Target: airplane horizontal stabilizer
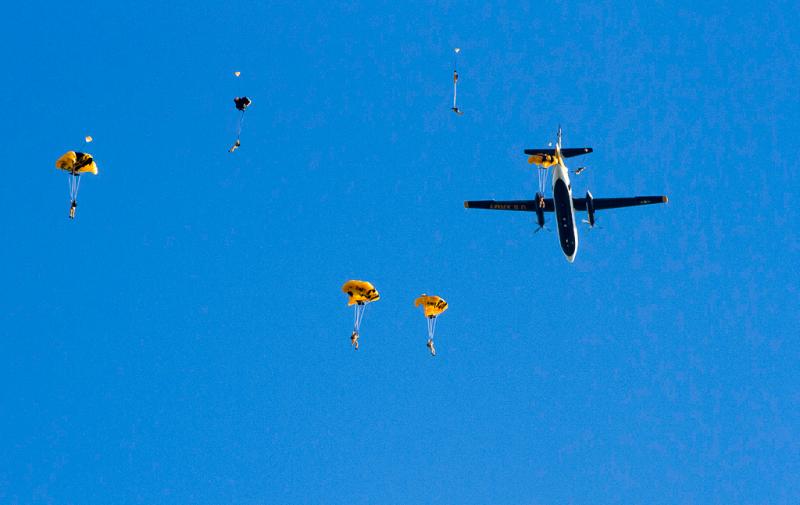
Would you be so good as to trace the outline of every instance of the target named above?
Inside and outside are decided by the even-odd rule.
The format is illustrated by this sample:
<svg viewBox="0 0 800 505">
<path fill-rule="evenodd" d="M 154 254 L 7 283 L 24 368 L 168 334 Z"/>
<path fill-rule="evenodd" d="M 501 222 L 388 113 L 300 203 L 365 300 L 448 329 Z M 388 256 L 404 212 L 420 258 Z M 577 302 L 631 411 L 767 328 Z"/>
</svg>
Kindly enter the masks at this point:
<svg viewBox="0 0 800 505">
<path fill-rule="evenodd" d="M 581 148 L 562 148 L 561 153 L 563 158 L 568 158 L 588 154 L 594 151 L 589 147 L 583 147 Z M 546 148 L 544 149 L 525 149 L 524 152 L 527 155 L 555 155 L 555 149 L 551 148 Z"/>
</svg>

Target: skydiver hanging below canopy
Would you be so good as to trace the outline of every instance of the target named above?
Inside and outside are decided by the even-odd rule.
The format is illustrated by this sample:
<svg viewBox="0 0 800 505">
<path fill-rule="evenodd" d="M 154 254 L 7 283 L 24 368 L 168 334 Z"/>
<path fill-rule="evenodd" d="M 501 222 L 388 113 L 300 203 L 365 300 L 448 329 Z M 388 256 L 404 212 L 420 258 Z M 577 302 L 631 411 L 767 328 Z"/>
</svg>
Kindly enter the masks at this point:
<svg viewBox="0 0 800 505">
<path fill-rule="evenodd" d="M 537 166 L 538 182 L 538 190 L 536 199 L 540 208 L 545 208 L 545 200 L 544 196 L 546 191 L 549 172 L 549 168 L 559 163 L 559 158 L 556 153 L 556 149 L 549 149 L 531 155 L 528 159 L 528 163 Z M 547 145 L 552 148 L 552 141 Z M 560 147 L 560 136 L 558 141 Z"/>
<path fill-rule="evenodd" d="M 56 161 L 56 168 L 69 173 L 69 185 L 70 203 L 69 218 L 74 220 L 77 206 L 77 199 L 80 182 L 80 175 L 84 173 L 91 173 L 96 176 L 98 172 L 97 166 L 91 154 L 72 151 L 68 151 Z"/>
<path fill-rule="evenodd" d="M 434 341 L 435 332 L 437 317 L 448 308 L 447 302 L 439 296 L 430 296 L 423 294 L 415 300 L 415 306 L 422 306 L 424 310 L 424 314 L 427 319 L 428 327 L 428 340 L 426 345 L 432 356 L 436 356 L 436 351 Z"/>
<path fill-rule="evenodd" d="M 351 344 L 357 351 L 359 347 L 360 326 L 366 306 L 369 303 L 379 300 L 380 296 L 378 292 L 370 282 L 355 280 L 349 280 L 342 287 L 342 291 L 348 295 L 348 306 L 354 305 L 354 328 L 351 334 Z"/>
<path fill-rule="evenodd" d="M 453 82 L 454 86 L 453 103 L 453 107 L 450 109 L 458 115 L 463 115 L 463 111 L 460 110 L 457 105 L 457 87 L 459 75 L 457 69 L 457 56 L 460 52 L 460 48 L 454 48 L 454 63 Z"/>
<path fill-rule="evenodd" d="M 234 100 L 235 106 L 237 110 L 242 111 L 238 121 L 237 130 L 237 138 L 235 142 L 228 151 L 233 152 L 241 146 L 240 138 L 244 119 L 244 114 L 246 109 L 251 105 L 252 101 L 248 97 L 245 96 L 241 97 L 235 97 Z"/>
</svg>

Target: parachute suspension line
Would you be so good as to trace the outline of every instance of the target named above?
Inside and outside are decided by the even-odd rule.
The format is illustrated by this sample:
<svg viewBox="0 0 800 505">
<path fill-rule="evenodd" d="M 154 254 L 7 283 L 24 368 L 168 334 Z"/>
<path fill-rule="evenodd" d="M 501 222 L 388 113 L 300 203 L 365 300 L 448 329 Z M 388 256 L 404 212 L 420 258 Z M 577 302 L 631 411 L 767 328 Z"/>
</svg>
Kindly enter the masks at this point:
<svg viewBox="0 0 800 505">
<path fill-rule="evenodd" d="M 429 317 L 428 320 L 428 335 L 429 339 L 433 339 L 435 333 L 436 321 L 437 317 Z"/>
<path fill-rule="evenodd" d="M 240 138 L 244 120 L 244 115 L 245 111 L 243 110 L 242 109 L 241 114 L 238 122 L 237 133 L 237 140 L 241 139 Z"/>
<path fill-rule="evenodd" d="M 457 109 L 457 84 L 458 80 L 457 63 L 457 59 L 460 49 L 455 47 L 454 51 L 453 62 L 454 73 L 453 74 L 454 88 L 453 105 L 453 109 Z"/>
<path fill-rule="evenodd" d="M 70 195 L 70 201 L 72 202 L 76 201 L 80 184 L 80 174 L 75 172 L 71 172 L 69 176 L 68 182 Z"/>
<path fill-rule="evenodd" d="M 360 329 L 361 322 L 363 318 L 364 312 L 367 304 L 361 303 L 357 303 L 355 307 L 354 327 L 354 331 L 358 333 Z"/>
<path fill-rule="evenodd" d="M 542 167 L 538 167 L 538 173 L 539 191 L 544 197 L 546 193 L 548 174 L 549 176 L 549 169 Z"/>
</svg>

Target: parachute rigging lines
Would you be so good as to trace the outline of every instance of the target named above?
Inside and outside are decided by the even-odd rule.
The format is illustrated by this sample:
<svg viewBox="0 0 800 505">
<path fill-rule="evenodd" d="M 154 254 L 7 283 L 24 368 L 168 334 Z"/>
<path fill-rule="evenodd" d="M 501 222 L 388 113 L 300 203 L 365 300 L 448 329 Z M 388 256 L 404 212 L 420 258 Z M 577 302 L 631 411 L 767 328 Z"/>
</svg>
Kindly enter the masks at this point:
<svg viewBox="0 0 800 505">
<path fill-rule="evenodd" d="M 460 110 L 457 105 L 457 87 L 459 75 L 457 69 L 457 57 L 460 52 L 460 48 L 454 48 L 454 60 L 453 83 L 453 107 L 450 109 L 458 115 L 463 115 L 463 111 Z"/>
<path fill-rule="evenodd" d="M 432 340 L 434 336 L 437 318 L 435 317 L 429 317 L 428 319 L 427 317 L 428 329 L 428 338 Z"/>
<path fill-rule="evenodd" d="M 235 142 L 229 150 L 229 152 L 233 152 L 241 146 L 240 138 L 244 121 L 244 117 L 246 109 L 253 103 L 248 97 L 244 96 L 242 97 L 234 97 L 235 108 L 241 112 L 237 125 L 237 137 Z"/>
<path fill-rule="evenodd" d="M 543 195 L 545 194 L 546 186 L 547 181 L 548 169 L 543 167 L 537 167 L 538 181 L 539 192 Z"/>
</svg>

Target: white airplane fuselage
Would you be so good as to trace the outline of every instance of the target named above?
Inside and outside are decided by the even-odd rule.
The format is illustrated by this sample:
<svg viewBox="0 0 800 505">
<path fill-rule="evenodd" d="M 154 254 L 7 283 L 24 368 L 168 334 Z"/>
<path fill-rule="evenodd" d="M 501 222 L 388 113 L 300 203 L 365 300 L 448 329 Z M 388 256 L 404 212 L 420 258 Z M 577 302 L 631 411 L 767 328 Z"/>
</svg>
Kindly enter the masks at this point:
<svg viewBox="0 0 800 505">
<path fill-rule="evenodd" d="M 574 207 L 571 190 L 571 185 L 568 173 L 569 172 L 562 159 L 554 166 L 552 181 L 553 200 L 559 239 L 562 250 L 569 262 L 573 262 L 577 253 L 578 245 L 578 235 L 575 220 Z M 560 159 L 560 145 L 556 148 Z"/>
</svg>

